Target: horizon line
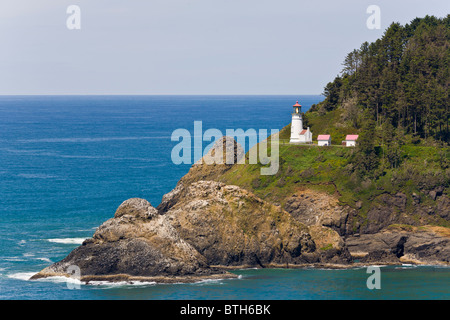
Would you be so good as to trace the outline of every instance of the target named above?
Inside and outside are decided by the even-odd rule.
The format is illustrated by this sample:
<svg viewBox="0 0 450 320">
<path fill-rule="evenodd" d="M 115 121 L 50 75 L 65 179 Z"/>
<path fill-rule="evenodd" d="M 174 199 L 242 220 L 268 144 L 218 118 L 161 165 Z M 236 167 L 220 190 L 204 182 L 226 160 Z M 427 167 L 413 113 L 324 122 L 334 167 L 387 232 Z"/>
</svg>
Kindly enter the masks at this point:
<svg viewBox="0 0 450 320">
<path fill-rule="evenodd" d="M 323 94 L 310 93 L 306 94 L 300 94 L 295 94 L 0 94 L 0 98 L 2 96 L 303 96 L 309 95 L 314 96 L 323 96 Z"/>
</svg>

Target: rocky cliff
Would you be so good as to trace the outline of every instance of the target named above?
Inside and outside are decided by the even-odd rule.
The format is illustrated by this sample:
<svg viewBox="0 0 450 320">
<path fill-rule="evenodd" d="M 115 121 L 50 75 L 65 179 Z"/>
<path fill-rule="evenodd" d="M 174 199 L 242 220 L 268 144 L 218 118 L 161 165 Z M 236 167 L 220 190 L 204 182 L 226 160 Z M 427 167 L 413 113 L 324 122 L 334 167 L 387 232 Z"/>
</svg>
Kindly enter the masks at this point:
<svg viewBox="0 0 450 320">
<path fill-rule="evenodd" d="M 216 181 L 223 173 L 231 168 L 233 164 L 219 163 L 214 164 L 209 160 L 223 157 L 218 153 L 222 146 L 231 153 L 235 163 L 242 155 L 242 149 L 233 139 L 231 144 L 226 144 L 227 139 L 223 137 L 200 162 L 192 166 L 188 174 L 180 180 L 175 189 L 164 196 L 160 205 L 155 209 L 147 200 L 135 198 L 127 200 L 119 206 L 114 216 L 99 227 L 91 238 L 86 240 L 65 258 L 34 275 L 32 279 L 53 276 L 70 276 L 70 266 L 77 266 L 81 272 L 81 280 L 87 282 L 95 280 L 122 281 L 190 282 L 205 278 L 227 278 L 236 276 L 224 270 L 231 268 L 254 267 L 293 267 L 314 264 L 347 264 L 352 260 L 349 252 L 337 232 L 323 225 L 307 225 L 279 206 L 265 201 L 239 186 L 226 184 Z"/>
<path fill-rule="evenodd" d="M 358 265 L 414 263 L 419 264 L 449 264 L 450 254 L 450 233 L 448 228 L 428 225 L 416 217 L 425 214 L 424 222 L 429 221 L 428 216 L 436 215 L 440 218 L 448 218 L 449 199 L 438 189 L 434 195 L 437 208 L 420 204 L 420 199 L 412 199 L 419 214 L 413 217 L 404 213 L 408 200 L 404 194 L 380 194 L 371 205 L 365 220 L 361 220 L 358 201 L 354 207 L 339 202 L 339 195 L 311 188 L 306 184 L 294 187 L 282 196 L 258 196 L 244 185 L 226 184 L 228 173 L 235 174 L 237 163 L 244 155 L 243 150 L 233 139 L 224 137 L 182 177 L 175 188 L 165 195 L 157 209 L 144 199 L 129 199 L 119 206 L 114 216 L 99 227 L 94 234 L 65 258 L 34 275 L 33 279 L 52 276 L 70 276 L 70 266 L 77 266 L 81 272 L 81 280 L 87 282 L 95 280 L 122 281 L 191 282 L 206 278 L 231 278 L 236 277 L 229 269 L 248 267 L 293 267 L 310 266 L 349 267 Z M 274 177 L 278 187 L 281 180 L 292 178 L 279 175 Z M 245 177 L 239 172 L 238 182 Z"/>
</svg>

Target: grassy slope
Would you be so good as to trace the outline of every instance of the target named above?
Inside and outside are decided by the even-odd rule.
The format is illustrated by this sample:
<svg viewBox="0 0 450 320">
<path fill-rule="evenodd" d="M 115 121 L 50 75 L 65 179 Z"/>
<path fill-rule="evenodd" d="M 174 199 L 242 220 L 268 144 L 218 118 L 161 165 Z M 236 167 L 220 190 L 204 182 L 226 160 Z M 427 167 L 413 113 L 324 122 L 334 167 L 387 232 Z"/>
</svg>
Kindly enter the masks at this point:
<svg viewBox="0 0 450 320">
<path fill-rule="evenodd" d="M 384 169 L 379 177 L 371 180 L 367 179 L 362 180 L 354 175 L 349 174 L 345 168 L 349 164 L 354 148 L 346 148 L 338 145 L 327 147 L 289 145 L 286 141 L 290 136 L 290 124 L 280 131 L 280 170 L 275 176 L 260 176 L 260 164 L 235 165 L 219 179 L 230 184 L 235 184 L 250 190 L 260 197 L 284 205 L 284 201 L 297 190 L 303 188 L 315 189 L 333 194 L 339 198 L 340 203 L 356 207 L 356 202 L 362 203 L 362 208 L 358 211 L 363 218 L 379 194 L 386 193 L 394 194 L 400 192 L 408 196 L 407 212 L 413 215 L 412 193 L 420 196 L 422 205 L 435 205 L 434 201 L 428 195 L 430 190 L 448 180 L 448 171 L 441 169 L 442 151 L 448 161 L 450 158 L 449 148 L 444 149 L 426 146 L 407 145 L 401 146 L 403 161 L 399 169 Z M 321 123 L 324 129 L 327 125 L 330 131 L 325 133 L 334 134 L 334 139 L 340 141 L 340 135 L 344 136 L 348 128 L 330 128 L 329 124 L 334 120 L 330 114 L 330 122 L 320 121 L 316 118 L 317 123 Z M 426 223 L 450 227 L 450 223 L 437 216 L 433 216 Z M 310 120 L 311 129 L 322 133 L 319 126 Z M 383 148 L 379 147 L 379 158 L 383 157 Z M 443 193 L 449 194 L 448 186 Z M 334 113 L 334 117 L 340 116 Z"/>
</svg>

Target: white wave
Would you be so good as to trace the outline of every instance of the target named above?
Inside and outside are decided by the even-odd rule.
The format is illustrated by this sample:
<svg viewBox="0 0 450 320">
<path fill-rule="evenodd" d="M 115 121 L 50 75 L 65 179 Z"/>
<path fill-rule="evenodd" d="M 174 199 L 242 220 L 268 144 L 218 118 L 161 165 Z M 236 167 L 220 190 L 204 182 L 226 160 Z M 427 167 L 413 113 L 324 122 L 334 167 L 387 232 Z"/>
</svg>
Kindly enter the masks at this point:
<svg viewBox="0 0 450 320">
<path fill-rule="evenodd" d="M 13 279 L 24 280 L 28 280 L 36 273 L 32 272 L 21 272 L 17 273 L 9 274 L 6 276 Z"/>
<path fill-rule="evenodd" d="M 53 263 L 53 261 L 52 261 L 48 258 L 44 257 L 42 258 L 35 258 L 36 260 L 45 261 L 43 262 Z"/>
<path fill-rule="evenodd" d="M 37 279 L 39 281 L 49 282 L 58 283 L 69 283 L 81 285 L 82 284 L 85 284 L 78 279 L 76 279 L 71 277 L 59 276 L 51 276 L 53 277 L 49 277 Z"/>
<path fill-rule="evenodd" d="M 122 281 L 118 282 L 102 281 L 89 281 L 87 284 L 89 285 L 103 287 L 106 289 L 109 288 L 114 288 L 126 286 L 147 286 L 151 285 L 152 286 L 157 284 L 156 282 L 152 281 Z"/>
<path fill-rule="evenodd" d="M 72 277 L 58 276 L 54 276 L 52 277 L 40 278 L 32 281 L 52 282 L 53 283 L 62 283 L 83 284 L 79 279 L 71 278 Z M 7 277 L 14 279 L 26 281 L 30 280 L 32 276 L 36 274 L 36 272 L 20 272 L 18 273 L 8 274 Z"/>
<path fill-rule="evenodd" d="M 57 178 L 57 176 L 45 174 L 33 173 L 35 174 L 30 174 L 20 173 L 22 174 L 18 174 L 17 176 L 29 179 L 52 179 Z"/>
<path fill-rule="evenodd" d="M 193 285 L 200 285 L 198 286 L 208 285 L 212 284 L 212 285 L 216 284 L 220 284 L 221 285 L 225 283 L 222 281 L 228 280 L 224 278 L 219 278 L 217 279 L 204 279 L 194 282 Z M 181 284 L 183 284 L 182 282 Z"/>
<path fill-rule="evenodd" d="M 2 259 L 5 261 L 16 262 L 20 262 L 25 261 L 27 260 L 23 259 L 23 257 L 9 257 Z"/>
<path fill-rule="evenodd" d="M 86 238 L 55 238 L 53 239 L 47 239 L 47 241 L 55 243 L 66 244 L 82 244 L 84 240 L 88 239 Z"/>
<path fill-rule="evenodd" d="M 403 262 L 402 267 L 408 268 L 406 267 L 411 267 L 414 268 L 418 266 L 413 264 L 408 264 L 404 263 Z"/>
</svg>

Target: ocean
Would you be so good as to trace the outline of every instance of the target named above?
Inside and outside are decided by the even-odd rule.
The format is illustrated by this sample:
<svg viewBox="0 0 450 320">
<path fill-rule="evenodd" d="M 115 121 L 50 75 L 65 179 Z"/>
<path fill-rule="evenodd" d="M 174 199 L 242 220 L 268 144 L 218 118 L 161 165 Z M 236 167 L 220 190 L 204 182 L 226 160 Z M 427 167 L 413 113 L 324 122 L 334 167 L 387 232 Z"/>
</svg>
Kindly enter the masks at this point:
<svg viewBox="0 0 450 320">
<path fill-rule="evenodd" d="M 133 197 L 145 198 L 156 207 L 164 194 L 173 189 L 178 181 L 189 170 L 190 164 L 175 165 L 171 159 L 171 150 L 178 142 L 170 140 L 175 129 L 186 129 L 193 134 L 194 121 L 202 121 L 203 132 L 208 129 L 218 129 L 224 133 L 229 129 L 281 129 L 291 121 L 292 104 L 299 100 L 305 112 L 313 104 L 323 100 L 323 96 L 313 95 L 297 96 L 0 96 L 0 239 L 0 300 L 37 300 L 186 299 L 450 299 L 450 268 L 431 266 L 390 266 L 381 268 L 381 288 L 369 290 L 366 283 L 369 276 L 365 267 L 343 270 L 307 269 L 249 269 L 232 271 L 239 275 L 239 279 L 207 281 L 191 284 L 178 284 L 130 283 L 81 285 L 57 278 L 34 281 L 28 280 L 30 276 L 64 257 L 85 239 L 91 237 L 98 226 L 111 217 L 122 202 Z M 210 143 L 203 142 L 203 148 Z"/>
</svg>

